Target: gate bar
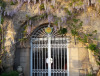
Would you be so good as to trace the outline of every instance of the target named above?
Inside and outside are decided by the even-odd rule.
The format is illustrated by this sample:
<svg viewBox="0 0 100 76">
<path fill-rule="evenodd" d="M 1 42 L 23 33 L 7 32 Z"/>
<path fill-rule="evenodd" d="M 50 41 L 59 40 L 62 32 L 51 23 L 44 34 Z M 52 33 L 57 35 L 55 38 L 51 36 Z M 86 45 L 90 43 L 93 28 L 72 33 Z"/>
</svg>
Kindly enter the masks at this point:
<svg viewBox="0 0 100 76">
<path fill-rule="evenodd" d="M 32 70 L 33 64 L 32 66 L 33 59 L 32 54 L 33 56 L 32 47 L 32 39 L 30 43 L 31 45 L 30 56 L 30 76 L 32 76 L 32 72 L 33 74 Z"/>
<path fill-rule="evenodd" d="M 69 50 L 68 45 L 70 44 L 67 44 L 67 76 L 69 76 Z"/>
<path fill-rule="evenodd" d="M 32 38 L 33 42 L 35 40 L 36 41 L 41 40 L 39 41 L 43 40 L 45 41 L 46 39 L 47 41 L 47 38 Z M 56 37 L 52 38 L 52 40 L 67 40 L 65 39 L 70 40 L 70 38 L 68 38 L 64 39 L 66 38 L 54 38 Z M 49 37 L 50 37 L 50 36 L 49 35 Z"/>
<path fill-rule="evenodd" d="M 49 33 L 48 35 L 48 76 L 51 76 L 51 60 L 50 62 L 51 56 L 51 37 Z"/>
</svg>

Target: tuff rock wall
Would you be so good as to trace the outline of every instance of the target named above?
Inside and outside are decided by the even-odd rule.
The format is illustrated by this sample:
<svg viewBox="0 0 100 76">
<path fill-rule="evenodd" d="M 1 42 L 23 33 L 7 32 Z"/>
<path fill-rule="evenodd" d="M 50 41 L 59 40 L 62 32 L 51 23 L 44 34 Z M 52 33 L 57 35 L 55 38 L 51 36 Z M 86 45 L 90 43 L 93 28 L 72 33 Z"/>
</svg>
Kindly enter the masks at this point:
<svg viewBox="0 0 100 76">
<path fill-rule="evenodd" d="M 40 11 L 39 9 L 39 5 L 41 4 L 37 3 L 35 4 L 32 2 L 31 1 L 28 5 L 27 1 L 22 3 L 22 5 L 20 2 L 15 4 L 16 5 L 11 5 L 11 4 L 10 0 L 5 0 L 7 7 L 6 5 L 5 12 L 4 21 L 3 26 L 5 30 L 4 33 L 5 40 L 4 44 L 5 48 L 5 51 L 7 51 L 6 55 L 4 59 L 3 65 L 4 65 L 9 69 L 7 70 L 12 70 L 13 68 L 14 59 L 15 45 L 17 41 L 16 38 L 18 37 L 19 29 L 21 29 L 21 25 L 22 27 L 28 20 L 26 16 L 27 15 L 31 17 L 33 17 L 37 15 L 39 15 L 45 12 L 49 12 L 58 17 L 64 17 L 64 16 L 68 17 L 69 16 L 64 10 L 65 7 L 69 7 L 68 9 L 72 12 L 74 10 L 73 8 L 74 8 L 76 9 L 75 10 L 79 11 L 80 9 L 84 11 L 80 11 L 78 15 L 77 14 L 77 18 L 78 18 L 83 21 L 83 24 L 84 32 L 91 32 L 93 30 L 97 30 L 97 33 L 96 37 L 98 38 L 98 42 L 97 43 L 99 47 L 100 45 L 100 17 L 99 12 L 100 8 L 99 7 L 99 3 L 94 1 L 95 0 L 91 0 L 93 5 L 95 4 L 95 6 L 93 6 L 97 9 L 93 9 L 89 8 L 88 10 L 89 3 L 88 0 L 85 0 L 83 4 L 84 5 L 76 6 L 75 5 L 75 4 L 71 7 L 68 6 L 70 2 L 70 0 L 56 0 L 55 6 L 52 10 L 52 7 L 49 6 L 54 3 L 48 3 L 47 8 L 49 8 L 45 11 Z M 40 19 L 38 20 L 34 20 L 32 24 L 33 28 L 35 28 L 35 27 L 45 23 L 49 21 L 46 19 Z M 67 26 L 66 24 L 65 26 Z M 17 9 L 19 10 L 16 10 Z"/>
</svg>

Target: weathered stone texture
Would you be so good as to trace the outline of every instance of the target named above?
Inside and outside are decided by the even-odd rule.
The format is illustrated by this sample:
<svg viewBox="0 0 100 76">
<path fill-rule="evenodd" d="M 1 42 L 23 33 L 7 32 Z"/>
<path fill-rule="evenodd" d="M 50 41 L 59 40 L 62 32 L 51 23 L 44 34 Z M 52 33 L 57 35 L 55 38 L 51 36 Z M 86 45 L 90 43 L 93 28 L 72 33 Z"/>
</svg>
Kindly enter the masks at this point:
<svg viewBox="0 0 100 76">
<path fill-rule="evenodd" d="M 17 42 L 16 39 L 18 37 L 17 35 L 19 31 L 18 30 L 22 28 L 20 28 L 25 22 L 26 21 L 27 21 L 26 15 L 31 16 L 29 17 L 33 17 L 38 14 L 38 8 L 36 7 L 40 4 L 32 5 L 34 4 L 30 4 L 30 6 L 26 3 L 24 3 L 20 10 L 12 17 L 10 19 L 9 17 L 5 18 L 3 26 L 4 26 L 5 30 L 5 40 L 6 38 L 4 45 L 5 45 L 5 49 L 7 52 L 6 61 L 4 62 L 7 67 L 11 67 L 11 70 L 13 65 L 14 59 L 13 61 L 14 57 L 15 48 L 14 44 Z M 73 36 L 71 41 L 73 41 L 69 44 L 70 56 L 70 63 L 71 76 L 79 76 L 79 72 L 78 71 L 80 70 L 74 70 L 77 69 L 75 68 L 80 69 L 80 66 L 84 66 L 83 67 L 85 66 L 81 64 L 81 61 L 84 60 L 87 54 L 87 50 L 83 47 L 87 47 L 85 46 L 81 43 L 80 42 L 75 45 L 74 42 Z M 100 17 L 100 16 L 96 14 L 98 13 L 95 11 L 91 12 L 93 13 L 84 12 L 80 14 L 77 18 L 81 19 L 83 22 L 84 33 L 85 32 L 91 32 L 91 31 L 95 30 L 99 31 L 97 33 L 97 38 L 99 38 L 100 39 Z M 23 48 L 25 49 L 21 49 L 20 56 L 20 64 L 23 68 L 23 70 L 26 76 L 30 75 L 29 74 L 29 49 Z M 49 22 L 45 19 L 41 19 L 43 20 L 35 21 L 34 22 L 34 28 L 33 30 L 38 26 L 45 23 L 47 23 Z M 59 17 L 64 16 L 66 15 L 63 9 L 60 10 L 62 12 L 60 13 L 59 13 L 59 9 L 56 9 L 55 7 L 56 12 L 51 12 L 55 15 Z M 9 0 L 8 0 L 7 7 L 6 6 L 6 11 L 10 11 L 17 7 L 17 5 L 12 6 L 10 5 Z M 65 2 L 61 2 L 61 6 L 60 6 L 58 7 L 61 7 L 62 6 L 65 7 L 67 7 L 67 4 Z M 25 46 L 30 47 L 29 42 L 28 40 L 28 45 Z M 98 39 L 98 44 L 99 44 L 100 44 L 100 40 L 99 40 Z M 95 59 L 92 61 L 95 62 Z M 63 0 L 58 0 L 61 1 Z M 53 11 L 52 9 L 51 11 Z M 99 45 L 97 46 L 100 46 L 100 45 Z M 80 55 L 79 53 L 80 51 Z M 64 6 L 63 5 L 64 5 L 66 6 Z M 90 58 L 91 60 L 91 57 Z"/>
</svg>

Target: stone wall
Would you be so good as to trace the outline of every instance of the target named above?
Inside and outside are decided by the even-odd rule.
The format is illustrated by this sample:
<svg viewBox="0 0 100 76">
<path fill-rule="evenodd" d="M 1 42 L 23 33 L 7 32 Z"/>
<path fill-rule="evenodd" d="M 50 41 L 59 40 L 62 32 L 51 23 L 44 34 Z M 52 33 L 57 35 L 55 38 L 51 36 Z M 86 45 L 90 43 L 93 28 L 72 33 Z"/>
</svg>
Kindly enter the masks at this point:
<svg viewBox="0 0 100 76">
<path fill-rule="evenodd" d="M 26 3 L 24 3 L 21 7 L 19 11 L 12 17 L 5 16 L 4 20 L 4 24 L 3 25 L 5 29 L 5 34 L 4 34 L 6 41 L 5 39 L 5 44 L 4 44 L 6 52 L 7 51 L 5 60 L 4 65 L 8 66 L 6 67 L 11 67 L 10 70 L 14 68 L 12 68 L 13 65 L 15 49 L 16 39 L 18 36 L 19 28 L 20 30 L 22 25 L 23 26 L 26 21 L 27 23 L 27 19 L 26 15 L 31 16 L 29 17 L 33 17 L 39 14 L 38 9 L 39 4 L 34 5 L 34 4 L 31 3 L 30 6 Z M 97 30 L 98 32 L 97 31 L 97 36 L 96 36 L 98 39 L 98 46 L 100 46 L 99 43 L 100 45 L 100 29 L 99 31 L 100 27 L 100 18 L 99 13 L 98 15 L 96 11 L 89 12 L 87 11 L 85 12 L 83 12 L 76 17 L 80 19 L 83 21 L 83 27 L 85 32 L 88 32 L 93 30 Z M 64 6 L 62 7 L 67 7 L 68 3 L 63 2 L 65 1 L 59 0 L 57 1 L 62 1 L 60 6 L 59 4 L 56 9 L 55 7 L 55 9 L 57 11 L 53 12 L 54 10 L 51 10 L 52 14 L 58 16 L 58 17 L 65 16 L 66 14 L 63 9 L 59 10 L 58 7 Z M 26 64 L 24 64 L 24 59 L 28 60 L 26 61 L 29 62 L 28 57 L 29 59 L 29 55 L 28 53 L 30 53 L 26 51 L 30 48 L 24 49 L 26 48 L 22 49 L 21 50 L 20 55 L 21 53 L 20 60 L 21 64 L 17 64 L 20 65 L 27 65 L 28 68 L 30 66 Z M 9 0 L 4 0 L 7 2 L 7 6 L 5 10 L 7 11 L 11 11 L 15 9 L 18 5 L 19 4 L 14 5 L 10 5 L 10 4 Z M 32 30 L 36 29 L 34 28 L 40 25 L 49 22 L 45 19 L 41 19 L 43 20 L 36 21 L 33 23 L 34 29 Z M 83 49 L 83 52 L 85 48 L 74 48 L 74 44 L 73 47 L 71 46 L 70 50 L 73 50 L 73 54 L 75 50 L 75 53 L 77 49 L 78 50 L 77 53 L 79 50 L 82 51 Z M 28 55 L 27 58 L 23 57 L 24 52 L 26 52 L 25 55 L 25 57 L 27 53 Z M 72 58 L 70 59 L 72 59 L 75 57 L 70 55 Z M 76 61 L 76 65 L 78 65 L 77 63 L 80 61 Z M 80 47 L 83 44 L 79 44 Z M 79 57 L 76 57 L 76 58 L 77 59 Z M 27 70 L 23 71 L 26 72 L 26 71 Z M 78 54 L 76 54 L 76 55 L 77 56 Z"/>
<path fill-rule="evenodd" d="M 85 48 L 87 47 L 82 44 L 83 43 L 77 42 L 76 46 L 75 43 L 73 40 L 73 38 L 72 36 L 71 43 L 69 43 L 67 50 L 68 52 L 69 50 L 69 72 L 70 76 L 77 76 L 84 75 L 88 73 L 88 68 L 90 71 L 91 69 L 90 70 L 91 67 L 90 63 L 89 57 L 88 49 Z M 30 70 L 30 64 L 29 66 L 30 62 L 30 44 L 29 46 L 30 41 L 26 41 L 28 42 L 24 43 L 25 46 L 21 47 L 19 44 L 16 48 L 18 49 L 16 50 L 17 52 L 15 56 L 16 56 L 15 62 L 16 60 L 15 65 L 16 66 L 20 66 L 18 65 L 22 66 L 24 75 L 27 76 L 29 76 Z M 91 64 L 95 66 L 94 67 L 98 66 L 93 64 L 95 63 L 93 63 Z M 95 62 L 95 60 L 92 61 Z M 90 58 L 91 59 L 92 59 L 94 58 Z M 19 64 L 16 64 L 17 63 Z"/>
</svg>

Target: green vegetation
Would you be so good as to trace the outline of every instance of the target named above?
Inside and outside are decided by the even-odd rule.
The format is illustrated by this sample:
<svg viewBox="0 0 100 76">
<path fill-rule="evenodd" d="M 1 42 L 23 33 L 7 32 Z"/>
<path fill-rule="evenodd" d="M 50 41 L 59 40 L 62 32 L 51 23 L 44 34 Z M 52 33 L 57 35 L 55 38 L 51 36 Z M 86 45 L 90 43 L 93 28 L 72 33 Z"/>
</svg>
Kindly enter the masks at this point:
<svg viewBox="0 0 100 76">
<path fill-rule="evenodd" d="M 27 32 L 26 29 L 27 31 L 27 26 L 29 25 L 25 25 L 22 31 L 23 35 L 23 37 L 25 37 Z M 20 41 L 24 40 L 22 39 L 20 40 L 18 41 Z"/>
<path fill-rule="evenodd" d="M 80 0 L 72 0 L 72 2 L 76 2 Z"/>
<path fill-rule="evenodd" d="M 71 33 L 73 36 L 77 36 L 78 34 L 78 33 L 75 28 L 74 31 L 72 28 Z"/>
<path fill-rule="evenodd" d="M 48 16 L 47 15 L 46 13 L 45 13 L 40 15 L 37 17 L 41 19 Z"/>
<path fill-rule="evenodd" d="M 70 8 L 73 4 L 71 1 L 69 4 Z"/>
<path fill-rule="evenodd" d="M 67 28 L 61 28 L 58 32 L 61 34 L 66 34 L 67 32 Z"/>
<path fill-rule="evenodd" d="M 82 4 L 84 2 L 81 0 L 72 0 L 72 3 L 77 3 Z"/>
<path fill-rule="evenodd" d="M 15 4 L 12 0 L 10 3 L 10 5 L 15 5 L 16 3 Z"/>
<path fill-rule="evenodd" d="M 45 10 L 44 5 L 45 4 L 41 4 L 39 8 L 41 9 L 39 10 Z"/>
<path fill-rule="evenodd" d="M 82 1 L 78 1 L 75 5 L 75 6 L 79 6 L 83 5 L 83 2 Z"/>
<path fill-rule="evenodd" d="M 15 71 L 10 71 L 12 72 L 6 73 L 6 72 L 1 74 L 0 76 L 19 76 L 19 73 Z"/>
<path fill-rule="evenodd" d="M 0 0 L 0 5 L 4 10 L 6 6 L 6 3 L 2 0 Z"/>
<path fill-rule="evenodd" d="M 2 18 L 1 16 L 1 24 L 3 24 L 4 20 L 3 16 Z"/>
<path fill-rule="evenodd" d="M 67 14 L 71 16 L 73 14 L 67 9 L 69 8 L 64 8 L 64 10 Z"/>
<path fill-rule="evenodd" d="M 76 38 L 78 41 L 82 42 L 84 45 L 86 45 L 88 49 L 90 49 L 94 53 L 94 55 L 99 58 L 96 58 L 96 61 L 98 65 L 100 65 L 100 56 L 99 53 L 100 53 L 99 49 L 100 50 L 96 44 L 94 44 L 94 40 L 96 40 L 97 38 L 95 38 L 95 35 L 97 34 L 97 30 L 95 30 L 91 32 L 84 33 L 83 27 L 82 24 L 84 23 L 79 19 L 76 18 L 77 15 L 76 15 L 76 13 L 74 13 L 74 10 L 73 13 L 70 13 L 70 11 L 69 12 L 67 8 L 64 8 L 64 9 L 68 15 L 68 12 L 70 17 L 69 18 L 70 20 L 67 21 L 68 27 L 66 27 L 70 29 L 72 36 L 74 36 L 74 40 L 76 45 Z M 90 74 L 88 76 L 94 76 Z M 72 15 L 74 16 L 72 17 Z M 76 0 L 74 1 L 75 2 Z M 72 5 L 72 3 L 71 4 Z M 87 43 L 89 43 L 87 44 Z M 78 13 L 77 13 L 78 14 Z"/>
<path fill-rule="evenodd" d="M 71 0 L 71 2 L 69 4 L 70 8 L 73 4 L 74 2 L 75 4 L 75 6 L 79 6 L 83 5 L 83 1 L 81 0 Z"/>
<path fill-rule="evenodd" d="M 0 33 L 2 33 L 2 29 L 0 27 Z"/>
<path fill-rule="evenodd" d="M 58 26 L 58 21 L 57 19 L 54 23 L 54 25 Z"/>
<path fill-rule="evenodd" d="M 27 21 L 28 20 L 30 20 L 32 18 L 26 14 Z"/>
<path fill-rule="evenodd" d="M 48 16 L 47 15 L 46 13 L 33 17 L 31 17 L 26 14 L 27 21 L 28 20 L 36 20 L 41 19 Z"/>
<path fill-rule="evenodd" d="M 97 45 L 93 44 L 90 44 L 88 48 L 93 51 L 96 51 L 97 49 Z"/>
<path fill-rule="evenodd" d="M 76 45 L 76 36 L 79 36 L 80 28 L 81 30 L 83 22 L 78 19 L 74 18 L 73 17 L 71 24 L 70 22 L 70 27 L 72 36 L 74 36 L 75 43 Z M 80 36 L 79 39 L 81 40 Z"/>
<path fill-rule="evenodd" d="M 89 74 L 85 76 L 95 76 L 91 73 L 87 73 Z"/>
<path fill-rule="evenodd" d="M 95 30 L 91 33 L 96 33 L 97 35 L 97 30 Z"/>
<path fill-rule="evenodd" d="M 88 48 L 92 51 L 96 52 L 97 54 L 98 52 L 98 50 L 97 45 L 92 43 L 93 44 L 89 44 Z"/>
<path fill-rule="evenodd" d="M 19 41 L 26 41 L 28 39 L 26 38 L 21 38 L 23 39 L 19 39 Z"/>
<path fill-rule="evenodd" d="M 83 43 L 88 43 L 88 36 L 85 34 L 83 34 L 83 37 L 79 36 L 77 37 L 77 41 L 78 40 Z"/>
<path fill-rule="evenodd" d="M 99 55 L 100 51 L 98 50 L 100 50 L 97 45 L 93 43 L 94 38 L 92 37 L 95 36 L 97 34 L 97 30 L 95 30 L 90 33 L 85 34 L 82 30 L 83 28 L 82 29 L 82 24 L 83 22 L 78 19 L 75 19 L 74 17 L 73 21 L 71 21 L 70 25 L 72 25 L 68 27 L 70 27 L 72 36 L 74 36 L 75 44 L 76 44 L 76 38 L 75 37 L 77 37 L 77 41 L 78 40 L 83 43 L 85 44 L 88 43 L 87 47 L 88 45 L 88 49 L 89 49 L 94 52 L 94 53 L 98 58 L 96 60 L 97 64 L 100 65 L 100 60 Z M 89 76 L 91 76 L 90 74 Z"/>
<path fill-rule="evenodd" d="M 54 7 L 55 6 L 51 5 L 51 8 L 54 9 Z"/>
<path fill-rule="evenodd" d="M 100 61 L 96 61 L 97 65 L 99 65 L 100 67 Z"/>
</svg>

